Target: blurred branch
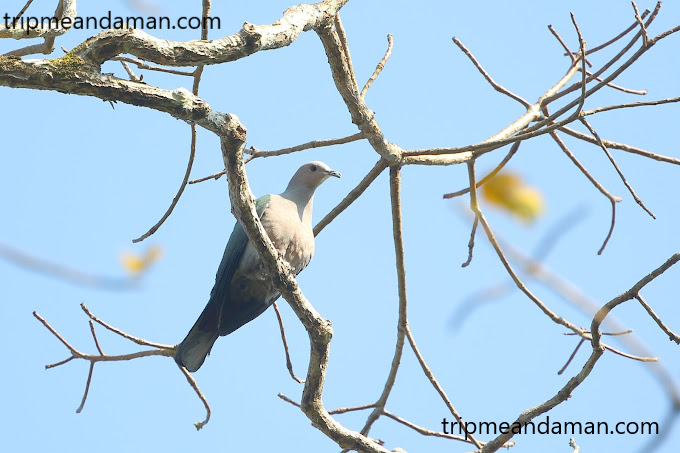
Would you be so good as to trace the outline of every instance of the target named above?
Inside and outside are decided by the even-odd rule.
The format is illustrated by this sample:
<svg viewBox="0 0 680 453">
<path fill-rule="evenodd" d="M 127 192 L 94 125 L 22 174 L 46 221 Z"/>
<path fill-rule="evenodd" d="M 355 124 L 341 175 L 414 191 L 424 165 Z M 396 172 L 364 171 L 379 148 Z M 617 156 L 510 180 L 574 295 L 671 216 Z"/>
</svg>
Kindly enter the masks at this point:
<svg viewBox="0 0 680 453">
<path fill-rule="evenodd" d="M 128 290 L 137 288 L 140 282 L 139 278 L 121 277 L 113 277 L 101 276 L 80 271 L 58 263 L 39 258 L 9 246 L 0 242 L 0 257 L 11 263 L 24 268 L 30 271 L 35 272 L 67 282 L 83 286 L 92 287 L 99 289 L 110 290 Z"/>
</svg>

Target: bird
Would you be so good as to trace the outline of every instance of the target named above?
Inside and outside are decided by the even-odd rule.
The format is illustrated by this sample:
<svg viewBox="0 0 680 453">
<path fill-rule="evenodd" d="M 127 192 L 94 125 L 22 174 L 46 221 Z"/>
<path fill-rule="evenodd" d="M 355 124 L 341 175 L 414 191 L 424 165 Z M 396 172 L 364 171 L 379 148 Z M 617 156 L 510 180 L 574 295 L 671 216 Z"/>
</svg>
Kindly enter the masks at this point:
<svg viewBox="0 0 680 453">
<path fill-rule="evenodd" d="M 192 373 L 201 367 L 218 337 L 230 334 L 263 313 L 280 295 L 264 268 L 257 251 L 238 221 L 229 239 L 216 274 L 215 283 L 206 306 L 184 340 L 176 347 L 175 362 Z M 330 177 L 340 178 L 341 174 L 319 160 L 303 164 L 292 177 L 285 191 L 279 194 L 264 195 L 256 200 L 256 211 L 266 232 L 279 253 L 288 264 L 296 276 L 309 264 L 314 252 L 314 236 L 312 226 L 312 209 L 315 190 Z"/>
</svg>

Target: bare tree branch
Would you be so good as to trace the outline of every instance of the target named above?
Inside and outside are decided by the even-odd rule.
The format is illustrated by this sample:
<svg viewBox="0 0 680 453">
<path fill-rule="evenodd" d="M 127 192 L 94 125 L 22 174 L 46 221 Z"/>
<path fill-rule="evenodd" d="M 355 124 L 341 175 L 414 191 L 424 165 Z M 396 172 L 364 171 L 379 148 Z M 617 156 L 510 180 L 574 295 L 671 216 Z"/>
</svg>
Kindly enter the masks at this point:
<svg viewBox="0 0 680 453">
<path fill-rule="evenodd" d="M 363 139 L 363 136 L 360 132 L 346 137 L 324 140 L 316 140 L 299 145 L 293 147 L 270 151 L 264 151 L 256 149 L 253 147 L 246 151 L 252 155 L 246 161 L 246 163 L 256 158 L 282 155 L 310 149 L 348 143 Z"/>
<path fill-rule="evenodd" d="M 314 235 L 316 236 L 329 224 L 355 201 L 359 198 L 372 183 L 382 172 L 387 166 L 384 160 L 380 159 L 375 165 L 356 187 L 334 208 L 314 227 Z"/>
<path fill-rule="evenodd" d="M 390 167 L 390 196 L 392 212 L 392 225 L 398 284 L 398 314 L 396 344 L 389 372 L 381 394 L 375 404 L 374 410 L 370 414 L 361 431 L 362 435 L 368 435 L 372 426 L 382 414 L 385 408 L 387 401 L 395 383 L 403 352 L 404 340 L 407 329 L 407 307 L 406 274 L 404 260 L 404 249 L 402 229 L 401 196 L 401 176 L 399 167 Z"/>
<path fill-rule="evenodd" d="M 481 449 L 481 443 L 474 438 L 471 433 L 467 430 L 466 425 L 462 418 L 450 401 L 444 390 L 438 382 L 416 345 L 415 341 L 408 325 L 406 327 L 406 333 L 409 343 L 419 362 L 424 373 L 442 399 L 449 410 L 456 419 L 472 444 Z"/>
<path fill-rule="evenodd" d="M 368 80 L 364 86 L 360 94 L 361 98 L 364 98 L 367 91 L 383 69 L 385 65 L 391 54 L 393 46 L 393 38 L 391 34 L 388 34 L 387 37 L 388 43 L 388 47 L 384 56 L 378 64 L 374 72 Z"/>
<path fill-rule="evenodd" d="M 454 37 L 453 41 L 459 48 L 471 61 L 478 70 L 491 86 L 497 91 L 513 99 L 521 104 L 528 109 L 531 107 L 531 103 L 530 103 L 521 97 L 510 91 L 496 82 L 490 75 L 481 65 L 471 52 L 458 38 Z"/>
<path fill-rule="evenodd" d="M 680 97 L 673 97 L 675 98 L 670 98 L 659 100 L 639 102 L 620 104 L 605 106 L 583 111 L 582 114 L 586 116 L 607 111 L 618 109 L 631 108 L 645 106 L 653 106 L 680 102 Z"/>
<path fill-rule="evenodd" d="M 517 152 L 522 141 L 517 141 L 512 145 L 510 150 L 501 162 L 488 174 L 478 182 L 476 187 L 479 188 L 502 170 L 509 161 Z M 443 197 L 445 199 L 454 198 L 465 194 L 470 192 L 470 188 L 468 187 L 452 193 L 445 194 Z"/>
<path fill-rule="evenodd" d="M 60 59 L 24 61 L 15 57 L 37 51 L 52 52 L 55 37 L 69 30 L 38 30 L 27 36 L 46 40 L 42 46 L 29 46 L 0 57 L 0 86 L 58 91 L 100 98 L 110 102 L 118 101 L 163 112 L 191 124 L 192 137 L 189 160 L 180 188 L 164 216 L 141 240 L 154 232 L 169 217 L 188 183 L 196 150 L 197 125 L 219 136 L 225 171 L 200 180 L 216 179 L 227 172 L 232 210 L 259 254 L 265 271 L 301 321 L 310 339 L 310 358 L 305 382 L 293 374 L 282 319 L 275 304 L 290 375 L 304 386 L 300 404 L 282 395 L 278 396 L 301 409 L 315 427 L 345 450 L 387 453 L 381 442 L 367 437 L 374 422 L 384 415 L 424 435 L 469 441 L 485 453 L 512 445 L 510 432 L 485 445 L 468 434 L 467 439 L 427 430 L 385 410 L 395 383 L 407 339 L 426 377 L 462 427 L 466 426 L 417 347 L 407 319 L 407 298 L 401 204 L 401 167 L 405 165 L 468 165 L 470 206 L 475 216 L 468 249 L 471 262 L 476 230 L 479 223 L 515 285 L 550 319 L 580 337 L 576 350 L 588 339 L 593 351 L 581 370 L 553 397 L 516 418 L 521 425 L 561 403 L 586 379 L 605 349 L 633 360 L 649 361 L 655 358 L 623 352 L 601 342 L 600 324 L 614 307 L 635 297 L 670 339 L 680 344 L 680 338 L 665 325 L 638 293 L 642 288 L 680 259 L 679 254 L 596 313 L 589 332 L 561 317 L 535 296 L 515 273 L 478 204 L 476 188 L 500 170 L 516 152 L 521 142 L 547 133 L 612 205 L 611 226 L 600 253 L 611 236 L 615 221 L 615 203 L 621 199 L 611 194 L 584 168 L 559 137 L 558 130 L 602 147 L 636 201 L 647 210 L 628 184 L 607 148 L 614 148 L 677 165 L 679 160 L 601 139 L 584 117 L 613 109 L 677 102 L 680 98 L 599 107 L 583 111 L 586 100 L 604 86 L 634 92 L 614 85 L 613 81 L 660 40 L 680 30 L 679 26 L 650 38 L 647 30 L 661 7 L 641 15 L 633 3 L 636 24 L 603 45 L 587 53 L 585 40 L 572 14 L 579 45 L 578 53 L 572 53 L 554 30 L 572 62 L 564 76 L 532 104 L 497 83 L 458 39 L 453 40 L 495 90 L 524 105 L 526 112 L 483 142 L 459 147 L 406 150 L 388 141 L 364 98 L 373 81 L 377 78 L 392 50 L 392 38 L 388 35 L 388 50 L 361 91 L 358 86 L 347 38 L 339 13 L 347 0 L 329 0 L 289 8 L 276 23 L 258 26 L 246 22 L 236 34 L 209 41 L 204 27 L 199 41 L 175 42 L 158 39 L 139 30 L 109 30 L 81 43 Z M 374 403 L 328 411 L 323 404 L 322 397 L 333 329 L 330 322 L 321 316 L 303 295 L 289 267 L 274 248 L 256 215 L 244 165 L 255 157 L 266 157 L 348 142 L 365 138 L 380 158 L 363 179 L 314 229 L 315 236 L 359 197 L 386 168 L 390 166 L 390 191 L 398 291 L 398 315 L 395 350 L 381 396 Z M 246 128 L 235 115 L 218 112 L 197 95 L 204 65 L 230 62 L 264 50 L 276 49 L 292 44 L 303 31 L 314 30 L 323 44 L 335 85 L 359 132 L 349 137 L 315 142 L 275 151 L 252 150 L 252 156 L 243 162 Z M 83 305 L 98 354 L 85 354 L 75 349 L 36 312 L 35 316 L 70 352 L 72 356 L 47 368 L 64 365 L 73 359 L 83 359 L 91 363 L 79 413 L 88 395 L 95 363 L 102 361 L 121 361 L 157 355 L 173 357 L 176 347 L 154 343 L 130 335 L 98 319 Z M 193 90 L 165 90 L 142 83 L 127 63 L 137 64 L 139 68 L 193 76 Z M 96 334 L 94 323 L 135 343 L 153 349 L 120 355 L 105 355 Z M 640 31 L 609 61 L 591 73 L 586 56 L 617 41 L 637 27 Z M 512 143 L 510 152 L 491 174 L 477 183 L 475 172 L 476 157 Z M 371 409 L 361 433 L 347 429 L 331 415 Z M 102 63 L 120 60 L 131 81 L 100 73 Z M 181 369 L 206 408 L 206 419 L 195 424 L 198 430 L 210 420 L 211 409 L 192 377 Z M 75 0 L 60 0 L 55 16 L 75 15 Z M 571 130 L 567 126 L 578 119 L 590 130 L 592 137 Z M 555 113 L 549 114 L 550 104 L 573 92 Z M 210 16 L 211 0 L 202 0 L 203 16 Z M 191 73 L 162 67 L 197 67 Z M 0 26 L 0 39 L 16 33 Z M 641 47 L 628 54 L 639 41 Z M 580 70 L 580 80 L 571 82 Z M 575 350 L 565 367 L 575 358 Z M 31 4 L 29 0 L 19 15 Z M 569 444 L 577 451 L 574 440 Z"/>
<path fill-rule="evenodd" d="M 286 365 L 290 375 L 292 379 L 299 383 L 304 383 L 304 381 L 296 376 L 293 370 L 292 363 L 290 358 L 288 344 L 286 339 L 284 326 L 283 322 L 278 306 L 275 301 L 273 304 L 274 309 L 278 322 L 279 326 L 286 359 Z"/>
<path fill-rule="evenodd" d="M 586 379 L 605 350 L 601 342 L 599 326 L 612 309 L 624 302 L 633 299 L 640 290 L 680 260 L 680 254 L 675 254 L 662 265 L 643 278 L 627 291 L 608 302 L 594 316 L 591 327 L 592 337 L 592 353 L 578 374 L 570 379 L 553 397 L 538 405 L 521 413 L 514 422 L 522 426 L 529 421 L 542 414 L 568 399 L 576 388 Z M 502 445 L 513 437 L 513 433 L 509 432 L 500 435 L 483 446 L 481 453 L 487 453 L 497 451 Z"/>
<path fill-rule="evenodd" d="M 316 140 L 292 147 L 269 151 L 263 151 L 252 147 L 244 151 L 252 155 L 244 161 L 246 164 L 256 158 L 263 157 L 268 157 L 282 155 L 319 147 L 331 146 L 350 142 L 362 139 L 363 137 L 361 133 L 357 133 L 350 136 L 340 138 L 324 140 Z M 194 180 L 189 181 L 189 184 L 193 184 L 206 181 L 212 179 L 217 180 L 226 173 L 226 169 L 212 175 Z"/>
<path fill-rule="evenodd" d="M 611 204 L 612 210 L 610 227 L 601 247 L 598 252 L 599 255 L 603 252 L 612 234 L 615 225 L 616 211 L 616 203 L 621 201 L 621 198 L 613 195 L 606 190 L 589 172 L 569 149 L 557 133 L 553 131 L 550 135 L 560 148 L 569 158 L 574 164 L 604 196 L 608 198 Z"/>
<path fill-rule="evenodd" d="M 654 153 L 632 146 L 603 139 L 602 141 L 609 149 L 616 149 L 635 154 L 651 159 L 676 165 L 680 165 L 680 159 L 666 156 Z M 587 142 L 596 145 L 599 143 L 593 137 L 570 128 L 566 127 L 560 127 L 559 130 L 571 136 Z"/>
<path fill-rule="evenodd" d="M 142 241 L 154 234 L 169 217 L 172 213 L 185 189 L 189 179 L 195 157 L 196 152 L 197 134 L 196 125 L 192 124 L 191 127 L 191 140 L 189 157 L 184 176 L 179 188 L 170 205 L 159 221 L 150 228 L 147 232 L 132 240 L 133 243 L 137 243 Z"/>
<path fill-rule="evenodd" d="M 602 149 L 614 167 L 621 179 L 624 184 L 640 207 L 646 212 L 653 218 L 656 219 L 656 216 L 646 207 L 642 201 L 637 195 L 631 186 L 626 179 L 615 160 L 594 129 L 584 117 L 581 117 L 580 120 L 588 129 L 593 137 L 595 138 Z"/>
<path fill-rule="evenodd" d="M 139 59 L 128 57 L 117 56 L 112 58 L 111 57 L 111 61 L 118 61 L 135 64 L 139 69 L 144 70 L 149 70 L 177 75 L 185 76 L 189 76 L 193 77 L 196 71 L 185 71 L 168 68 L 163 67 L 155 65 L 150 65 Z"/>
<path fill-rule="evenodd" d="M 639 293 L 634 296 L 638 301 L 662 330 L 669 336 L 669 340 L 674 341 L 675 343 L 680 345 L 680 336 L 671 331 L 662 321 L 654 311 L 647 303 L 642 297 Z"/>
</svg>

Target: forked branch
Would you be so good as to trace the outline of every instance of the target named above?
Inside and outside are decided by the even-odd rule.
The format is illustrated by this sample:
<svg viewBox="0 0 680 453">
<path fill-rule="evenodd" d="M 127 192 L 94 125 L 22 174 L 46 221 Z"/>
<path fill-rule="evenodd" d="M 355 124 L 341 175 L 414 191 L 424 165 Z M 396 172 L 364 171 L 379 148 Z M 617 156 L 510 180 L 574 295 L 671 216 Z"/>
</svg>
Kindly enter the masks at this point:
<svg viewBox="0 0 680 453">
<path fill-rule="evenodd" d="M 97 354 L 90 354 L 82 352 L 74 347 L 66 340 L 41 316 L 37 312 L 33 312 L 34 317 L 67 348 L 71 355 L 64 360 L 52 364 L 46 365 L 46 369 L 54 368 L 65 364 L 75 359 L 81 359 L 90 363 L 84 392 L 82 400 L 76 412 L 81 413 L 87 399 L 95 365 L 100 362 L 112 362 L 127 361 L 146 357 L 159 356 L 174 358 L 176 346 L 157 343 L 133 336 L 105 322 L 93 315 L 85 305 L 81 304 L 82 309 L 88 317 L 90 329 L 97 352 Z M 116 355 L 104 354 L 95 330 L 95 322 L 109 331 L 139 345 L 153 348 L 136 352 Z M 200 430 L 210 419 L 210 409 L 207 401 L 193 378 L 184 369 L 180 368 L 189 383 L 205 406 L 207 415 L 203 421 L 194 424 Z"/>
</svg>

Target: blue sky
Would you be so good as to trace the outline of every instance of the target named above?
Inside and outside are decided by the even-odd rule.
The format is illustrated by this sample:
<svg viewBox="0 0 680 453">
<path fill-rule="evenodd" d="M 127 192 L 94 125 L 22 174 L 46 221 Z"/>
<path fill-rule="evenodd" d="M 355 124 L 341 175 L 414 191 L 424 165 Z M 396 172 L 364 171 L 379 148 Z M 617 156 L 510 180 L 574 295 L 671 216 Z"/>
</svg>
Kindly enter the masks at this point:
<svg viewBox="0 0 680 453">
<path fill-rule="evenodd" d="M 1 382 L 0 448 L 4 451 L 113 452 L 124 451 L 337 451 L 337 447 L 314 428 L 302 413 L 277 397 L 278 392 L 299 400 L 302 387 L 289 378 L 273 309 L 218 343 L 195 378 L 213 408 L 211 422 L 199 433 L 191 425 L 205 416 L 202 405 L 170 359 L 156 358 L 97 365 L 84 412 L 76 414 L 87 375 L 88 364 L 77 361 L 45 372 L 44 365 L 69 357 L 65 348 L 31 316 L 35 309 L 78 349 L 95 352 L 81 301 L 106 322 L 151 341 L 173 344 L 182 340 L 206 302 L 233 222 L 225 179 L 189 186 L 171 217 L 154 236 L 135 246 L 130 242 L 158 221 L 175 194 L 188 160 L 191 127 L 160 112 L 85 97 L 2 87 L 1 242 L 37 256 L 97 275 L 124 277 L 118 256 L 125 251 L 140 253 L 156 243 L 165 253 L 136 290 L 110 291 L 73 285 L 0 261 L 0 339 L 6 344 Z M 498 82 L 532 102 L 561 77 L 569 64 L 547 27 L 550 23 L 576 48 L 569 12 L 573 10 L 590 48 L 603 42 L 633 23 L 632 7 L 626 1 L 523 2 L 351 2 L 341 11 L 359 81 L 367 80 L 385 50 L 387 32 L 394 36 L 394 54 L 366 98 L 388 140 L 406 148 L 465 145 L 483 140 L 524 113 L 520 105 L 493 91 L 450 39 L 459 37 Z M 403 210 L 410 325 L 423 355 L 467 421 L 513 421 L 520 412 L 549 399 L 584 364 L 589 348 L 585 344 L 565 374 L 557 375 L 577 343 L 517 291 L 473 311 L 462 326 L 455 328 L 454 315 L 475 293 L 510 280 L 487 242 L 479 234 L 472 264 L 464 270 L 470 226 L 456 203 L 441 197 L 468 184 L 465 167 L 408 167 L 403 170 Z M 624 200 L 618 205 L 616 229 L 603 256 L 595 255 L 609 227 L 610 205 L 547 137 L 524 144 L 508 166 L 543 193 L 548 212 L 532 226 L 521 225 L 497 210 L 486 209 L 493 228 L 505 241 L 528 253 L 568 214 L 579 208 L 583 218 L 560 239 L 544 263 L 602 305 L 678 252 L 677 167 L 617 151 L 613 153 L 632 186 L 658 218 L 654 221 L 638 207 L 599 148 L 566 138 L 566 143 L 602 184 Z M 395 342 L 397 295 L 387 173 L 317 238 L 315 258 L 298 280 L 306 296 L 335 327 L 324 399 L 327 409 L 375 402 L 388 372 Z M 200 95 L 216 110 L 237 114 L 248 129 L 248 146 L 268 150 L 357 132 L 334 86 L 320 40 L 306 32 L 292 46 L 205 70 Z M 645 365 L 608 353 L 568 401 L 549 413 L 551 421 L 661 422 L 671 406 L 666 394 Z M 281 193 L 297 166 L 311 160 L 323 160 L 344 176 L 323 184 L 315 200 L 315 220 L 319 220 L 360 181 L 378 158 L 366 142 L 252 161 L 246 169 L 255 194 Z M 602 137 L 677 157 L 678 104 L 599 114 L 590 120 Z M 387 410 L 435 431 L 448 413 L 407 348 Z M 679 96 L 679 36 L 664 39 L 616 82 L 648 93 L 647 100 Z M 613 313 L 655 353 L 679 386 L 680 353 L 639 306 L 630 301 Z M 283 0 L 254 3 L 215 2 L 212 13 L 222 19 L 222 29 L 210 32 L 213 39 L 236 32 L 244 21 L 259 24 L 273 23 L 291 3 Z M 386 418 L 377 421 L 370 435 L 410 451 L 470 451 L 470 446 L 420 436 Z M 643 295 L 670 327 L 680 331 L 677 285 L 680 269 L 673 268 L 646 288 Z M 639 451 L 653 436 L 631 435 L 580 435 L 575 440 L 586 451 Z M 219 142 L 211 133 L 200 131 L 192 178 L 206 176 L 222 169 Z M 304 376 L 308 358 L 306 333 L 286 303 L 281 304 L 295 370 Z M 578 325 L 589 326 L 591 318 L 534 280 L 527 283 L 554 311 Z M 517 451 L 569 451 L 569 435 L 516 436 Z M 81 3 L 80 15 L 133 14 L 126 2 Z M 649 33 L 655 34 L 679 24 L 680 4 L 667 1 Z M 190 85 L 190 79 L 134 69 L 148 83 L 169 89 Z M 133 352 L 139 348 L 99 329 L 99 341 L 106 354 Z M 172 17 L 200 15 L 200 2 L 164 4 L 157 14 Z M 586 108 L 641 99 L 612 90 L 603 90 L 586 103 Z M 70 49 L 96 32 L 90 30 L 67 33 L 56 45 Z M 348 428 L 361 429 L 367 412 L 336 416 Z M 503 156 L 502 150 L 479 159 L 479 172 L 489 171 Z M 167 39 L 196 39 L 197 30 L 155 32 Z M 659 452 L 675 451 L 680 435 L 677 422 Z M 53 13 L 53 2 L 36 2 L 28 13 Z M 121 65 L 107 63 L 103 70 L 125 78 Z M 0 53 L 27 43 L 0 41 Z M 24 2 L 11 0 L 5 8 L 15 14 Z"/>
</svg>

